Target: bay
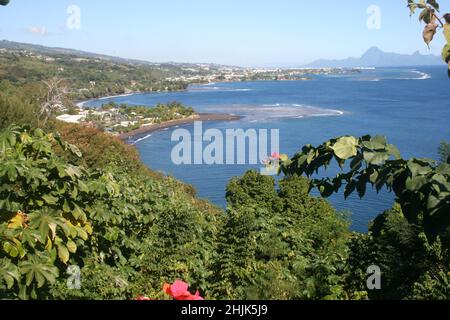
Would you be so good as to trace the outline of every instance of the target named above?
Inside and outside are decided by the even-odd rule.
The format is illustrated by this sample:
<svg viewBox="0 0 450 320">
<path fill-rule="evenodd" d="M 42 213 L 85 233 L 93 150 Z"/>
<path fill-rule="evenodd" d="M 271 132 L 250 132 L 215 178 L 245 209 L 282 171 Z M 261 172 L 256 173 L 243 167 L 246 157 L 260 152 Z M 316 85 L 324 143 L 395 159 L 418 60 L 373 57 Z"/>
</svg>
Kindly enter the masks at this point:
<svg viewBox="0 0 450 320">
<path fill-rule="evenodd" d="M 243 116 L 243 120 L 232 122 L 213 122 L 203 123 L 204 130 L 215 128 L 222 130 L 237 128 L 248 129 L 280 129 L 280 152 L 292 155 L 306 144 L 316 145 L 331 138 L 343 135 L 361 136 L 366 134 L 387 136 L 390 143 L 398 146 L 404 158 L 417 157 L 438 158 L 438 146 L 441 141 L 450 141 L 450 85 L 445 66 L 438 67 L 385 68 L 364 70 L 360 72 L 341 75 L 315 76 L 309 81 L 265 81 L 195 85 L 182 92 L 142 94 L 90 101 L 86 105 L 95 106 L 110 102 L 152 106 L 158 103 L 177 101 L 192 107 L 198 112 L 232 113 Z M 222 207 L 226 207 L 225 196 L 226 185 L 232 177 L 241 175 L 250 169 L 259 170 L 260 166 L 240 165 L 175 165 L 171 160 L 171 152 L 176 143 L 171 141 L 172 132 L 175 128 L 134 138 L 132 142 L 138 149 L 144 162 L 152 169 L 166 173 L 195 186 L 200 197 L 207 199 Z M 370 220 L 392 206 L 395 197 L 386 191 L 379 193 L 370 191 L 362 201 L 356 195 L 345 201 L 342 194 L 336 194 L 329 199 L 338 210 L 350 213 L 353 230 L 366 232 Z M 332 176 L 337 172 L 338 168 L 332 168 L 324 174 Z M 193 124 L 182 127 L 192 131 Z"/>
</svg>

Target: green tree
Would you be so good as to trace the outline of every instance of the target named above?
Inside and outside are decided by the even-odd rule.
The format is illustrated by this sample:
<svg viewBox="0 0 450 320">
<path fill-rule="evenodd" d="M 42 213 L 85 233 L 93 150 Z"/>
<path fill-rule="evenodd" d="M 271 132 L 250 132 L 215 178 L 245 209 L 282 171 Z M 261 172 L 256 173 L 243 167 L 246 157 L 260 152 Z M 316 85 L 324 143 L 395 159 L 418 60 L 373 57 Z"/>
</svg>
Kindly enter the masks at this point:
<svg viewBox="0 0 450 320">
<path fill-rule="evenodd" d="M 341 298 L 345 297 L 340 276 L 343 270 L 347 253 L 348 225 L 345 219 L 337 213 L 325 200 L 314 198 L 308 195 L 309 185 L 307 179 L 300 177 L 287 178 L 280 181 L 280 189 L 277 191 L 275 180 L 271 177 L 263 176 L 254 171 L 249 171 L 243 177 L 233 179 L 227 189 L 228 211 L 226 224 L 219 238 L 218 260 L 215 276 L 217 282 L 216 295 L 223 298 L 242 299 L 312 299 Z"/>
<path fill-rule="evenodd" d="M 275 188 L 275 180 L 268 176 L 264 176 L 254 171 L 249 171 L 242 177 L 232 178 L 228 185 L 226 193 L 226 198 L 229 205 L 235 208 L 244 206 L 250 204 L 256 204 L 260 206 L 274 211 L 279 209 L 281 202 Z"/>
<path fill-rule="evenodd" d="M 439 150 L 440 160 L 442 163 L 446 163 L 450 164 L 450 144 L 446 142 L 442 142 L 440 145 Z"/>
<path fill-rule="evenodd" d="M 13 124 L 28 125 L 36 128 L 38 125 L 37 112 L 37 108 L 35 104 L 30 102 L 26 101 L 19 96 L 13 95 L 0 91 L 0 131 L 8 127 Z"/>
<path fill-rule="evenodd" d="M 351 291 L 364 290 L 367 266 L 376 265 L 382 270 L 382 285 L 380 290 L 368 290 L 369 299 L 449 299 L 450 293 L 447 275 L 450 270 L 448 247 L 448 239 L 439 239 L 432 243 L 425 236 L 423 227 L 409 223 L 404 216 L 399 205 L 395 205 L 392 209 L 377 217 L 370 227 L 368 234 L 355 236 L 350 245 L 351 252 L 348 261 L 348 273 L 346 284 Z"/>
</svg>

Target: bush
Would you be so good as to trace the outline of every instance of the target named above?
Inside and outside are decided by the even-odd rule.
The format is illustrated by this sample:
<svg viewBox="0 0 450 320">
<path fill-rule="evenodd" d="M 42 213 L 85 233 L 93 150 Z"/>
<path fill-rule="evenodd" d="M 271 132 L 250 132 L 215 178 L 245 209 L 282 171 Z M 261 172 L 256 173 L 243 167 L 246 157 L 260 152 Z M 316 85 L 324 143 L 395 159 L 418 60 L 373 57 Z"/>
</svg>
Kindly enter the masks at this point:
<svg viewBox="0 0 450 320">
<path fill-rule="evenodd" d="M 198 202 L 184 191 L 171 187 L 170 183 L 145 176 L 138 177 L 117 171 L 88 170 L 67 159 L 80 157 L 80 151 L 74 146 L 62 141 L 58 135 L 46 134 L 40 129 L 30 131 L 13 126 L 2 133 L 0 140 L 0 213 L 0 236 L 2 243 L 0 250 L 0 291 L 2 297 L 37 298 L 71 298 L 120 299 L 128 298 L 135 293 L 156 293 L 161 291 L 162 284 L 179 278 L 190 280 L 199 287 L 206 289 L 210 263 L 215 253 L 216 237 L 221 217 L 214 208 Z M 81 290 L 69 292 L 64 284 L 67 277 L 66 272 L 69 265 L 78 265 L 86 279 Z M 122 279 L 120 286 L 114 285 L 104 289 L 105 274 L 112 274 Z M 65 153 L 65 157 L 55 153 L 56 147 Z"/>
<path fill-rule="evenodd" d="M 347 254 L 348 224 L 326 201 L 308 196 L 309 184 L 307 179 L 300 177 L 285 178 L 280 183 L 280 190 L 275 189 L 275 179 L 250 171 L 241 178 L 236 178 L 231 181 L 227 190 L 227 198 L 229 206 L 227 223 L 221 234 L 216 272 L 218 287 L 215 292 L 220 298 L 245 299 L 320 299 L 343 297 L 341 278 Z"/>
<path fill-rule="evenodd" d="M 171 178 L 167 177 L 160 173 L 153 171 L 141 162 L 139 153 L 135 147 L 126 144 L 119 139 L 95 129 L 76 124 L 69 124 L 58 121 L 50 121 L 49 128 L 53 131 L 58 131 L 63 140 L 75 145 L 81 150 L 83 157 L 72 157 L 66 159 L 84 167 L 119 172 L 136 177 L 148 177 L 165 182 L 169 186 L 181 189 L 193 197 L 197 197 L 195 188 Z M 200 204 L 200 200 L 196 199 Z"/>
<path fill-rule="evenodd" d="M 438 238 L 435 242 L 430 242 L 425 235 L 423 227 L 410 224 L 404 216 L 399 205 L 395 205 L 393 209 L 387 211 L 375 219 L 368 234 L 354 237 L 350 246 L 351 252 L 349 259 L 349 270 L 347 283 L 349 290 L 362 291 L 365 280 L 367 267 L 373 265 L 379 266 L 382 272 L 382 283 L 381 290 L 372 290 L 368 292 L 370 299 L 446 299 L 450 296 L 450 288 L 448 284 L 448 273 L 450 269 L 448 250 L 448 240 L 442 241 Z"/>
<path fill-rule="evenodd" d="M 25 101 L 17 96 L 11 96 L 4 93 L 0 90 L 0 131 L 4 129 L 13 124 L 26 125 L 37 127 L 38 123 L 36 110 L 36 106 L 32 103 Z"/>
</svg>

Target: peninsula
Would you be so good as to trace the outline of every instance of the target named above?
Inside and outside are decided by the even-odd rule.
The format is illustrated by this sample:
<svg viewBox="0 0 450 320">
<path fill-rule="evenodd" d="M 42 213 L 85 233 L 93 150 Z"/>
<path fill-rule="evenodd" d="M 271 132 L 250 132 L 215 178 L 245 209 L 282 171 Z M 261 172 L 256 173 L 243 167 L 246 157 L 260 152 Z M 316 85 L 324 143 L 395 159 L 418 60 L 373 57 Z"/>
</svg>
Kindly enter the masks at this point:
<svg viewBox="0 0 450 320">
<path fill-rule="evenodd" d="M 177 102 L 173 102 L 166 104 L 159 104 L 151 108 L 147 106 L 133 106 L 125 104 L 118 104 L 111 102 L 96 108 L 79 106 L 79 110 L 75 109 L 70 112 L 72 114 L 64 113 L 58 116 L 57 119 L 69 123 L 77 123 L 87 127 L 95 128 L 125 140 L 137 135 L 148 133 L 175 126 L 188 124 L 197 121 L 229 121 L 240 120 L 239 116 L 227 114 L 196 113 L 193 108 L 184 106 L 183 104 Z"/>
</svg>

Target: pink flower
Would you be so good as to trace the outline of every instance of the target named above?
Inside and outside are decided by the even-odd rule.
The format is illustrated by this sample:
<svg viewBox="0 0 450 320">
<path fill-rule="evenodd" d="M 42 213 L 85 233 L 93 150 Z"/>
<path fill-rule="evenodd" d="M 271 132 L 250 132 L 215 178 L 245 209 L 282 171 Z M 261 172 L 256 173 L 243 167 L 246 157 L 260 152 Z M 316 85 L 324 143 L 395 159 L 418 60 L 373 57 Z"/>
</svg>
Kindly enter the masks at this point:
<svg viewBox="0 0 450 320">
<path fill-rule="evenodd" d="M 275 152 L 273 152 L 271 156 L 271 158 L 279 160 L 281 159 L 281 155 L 279 153 Z"/>
<path fill-rule="evenodd" d="M 140 296 L 138 297 L 134 300 L 141 301 L 149 301 L 153 300 L 149 298 L 144 296 Z"/>
<path fill-rule="evenodd" d="M 177 300 L 186 300 L 184 299 L 188 297 L 192 294 L 188 291 L 188 284 L 182 281 L 178 280 L 177 279 L 170 287 L 170 291 L 172 296 Z"/>
<path fill-rule="evenodd" d="M 172 285 L 165 283 L 163 287 L 163 291 L 167 294 L 171 296 L 176 300 L 204 300 L 200 295 L 198 291 L 197 291 L 195 295 L 193 295 L 188 291 L 189 285 L 186 283 L 180 280 L 176 280 Z"/>
</svg>

